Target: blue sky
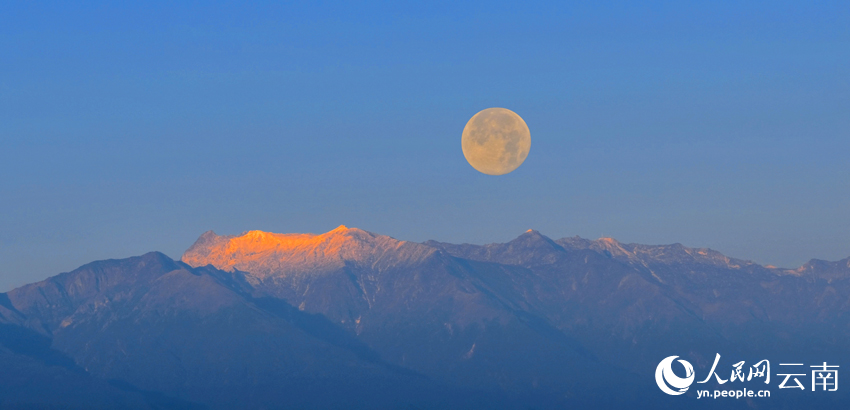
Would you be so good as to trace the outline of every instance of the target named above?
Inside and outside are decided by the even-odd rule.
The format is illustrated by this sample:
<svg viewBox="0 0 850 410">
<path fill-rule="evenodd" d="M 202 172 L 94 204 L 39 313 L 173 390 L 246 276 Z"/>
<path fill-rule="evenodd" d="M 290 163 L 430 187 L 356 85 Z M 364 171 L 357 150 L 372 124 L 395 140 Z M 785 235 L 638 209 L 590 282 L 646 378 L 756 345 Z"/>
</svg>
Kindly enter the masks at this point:
<svg viewBox="0 0 850 410">
<path fill-rule="evenodd" d="M 625 242 L 711 247 L 729 255 L 792 268 L 811 258 L 840 259 L 850 255 L 850 3 L 844 2 L 542 2 L 432 2 L 298 2 L 294 4 L 182 2 L 140 3 L 0 2 L 0 292 L 100 259 L 126 257 L 157 249 L 176 258 L 206 229 L 229 235 L 252 229 L 280 232 L 323 232 L 344 224 L 403 239 L 482 243 L 507 241 L 532 227 L 549 236 L 613 237 Z M 507 107 L 524 117 L 533 135 L 530 156 L 516 172 L 500 177 L 481 175 L 465 162 L 460 146 L 461 129 L 475 112 L 493 106 Z"/>
</svg>

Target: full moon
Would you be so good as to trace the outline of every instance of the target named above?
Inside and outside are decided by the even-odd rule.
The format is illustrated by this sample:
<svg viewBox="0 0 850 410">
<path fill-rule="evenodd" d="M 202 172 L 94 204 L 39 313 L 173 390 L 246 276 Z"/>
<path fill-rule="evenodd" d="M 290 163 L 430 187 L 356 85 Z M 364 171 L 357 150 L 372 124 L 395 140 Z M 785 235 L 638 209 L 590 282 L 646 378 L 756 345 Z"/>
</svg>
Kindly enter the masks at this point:
<svg viewBox="0 0 850 410">
<path fill-rule="evenodd" d="M 474 115 L 467 123 L 462 134 L 462 148 L 464 156 L 471 166 L 482 173 L 490 175 L 501 175 L 509 173 L 518 168 L 524 161 L 529 153 L 531 141 L 529 129 L 523 119 L 513 111 L 503 108 L 487 108 Z"/>
</svg>

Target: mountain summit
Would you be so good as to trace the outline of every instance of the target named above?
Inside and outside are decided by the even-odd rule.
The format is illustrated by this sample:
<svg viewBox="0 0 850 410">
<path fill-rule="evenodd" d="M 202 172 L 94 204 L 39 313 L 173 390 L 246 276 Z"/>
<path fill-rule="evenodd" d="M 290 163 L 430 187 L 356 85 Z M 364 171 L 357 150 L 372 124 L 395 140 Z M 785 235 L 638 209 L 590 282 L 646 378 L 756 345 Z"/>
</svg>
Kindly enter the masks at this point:
<svg viewBox="0 0 850 410">
<path fill-rule="evenodd" d="M 392 264 L 404 260 L 414 260 L 422 258 L 434 250 L 422 245 L 408 242 L 342 225 L 324 234 L 276 234 L 257 230 L 249 231 L 237 236 L 220 236 L 211 231 L 204 233 L 184 254 L 181 260 L 192 266 L 211 265 L 219 269 L 230 271 L 237 270 L 248 272 L 260 280 L 271 276 L 286 277 L 294 275 L 313 275 L 342 268 L 348 263 L 367 265 Z"/>
</svg>

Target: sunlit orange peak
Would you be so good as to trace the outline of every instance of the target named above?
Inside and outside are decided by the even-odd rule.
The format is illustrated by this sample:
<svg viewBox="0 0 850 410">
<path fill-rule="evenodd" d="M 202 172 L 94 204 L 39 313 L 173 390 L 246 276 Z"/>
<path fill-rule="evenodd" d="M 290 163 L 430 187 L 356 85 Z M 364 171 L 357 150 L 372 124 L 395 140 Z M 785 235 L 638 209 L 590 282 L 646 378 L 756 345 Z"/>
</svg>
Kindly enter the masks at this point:
<svg viewBox="0 0 850 410">
<path fill-rule="evenodd" d="M 204 266 L 210 264 L 219 269 L 251 271 L 253 275 L 262 278 L 272 275 L 283 276 L 294 274 L 321 272 L 340 268 L 350 261 L 355 261 L 372 265 L 381 259 L 385 263 L 397 263 L 399 259 L 423 258 L 433 253 L 434 249 L 427 246 L 400 241 L 390 237 L 373 234 L 362 230 L 341 225 L 335 229 L 320 235 L 310 234 L 281 234 L 256 230 L 248 231 L 239 236 L 211 236 L 206 234 L 182 256 L 183 261 L 193 266 Z M 402 252 L 400 253 L 387 253 L 391 250 Z"/>
</svg>

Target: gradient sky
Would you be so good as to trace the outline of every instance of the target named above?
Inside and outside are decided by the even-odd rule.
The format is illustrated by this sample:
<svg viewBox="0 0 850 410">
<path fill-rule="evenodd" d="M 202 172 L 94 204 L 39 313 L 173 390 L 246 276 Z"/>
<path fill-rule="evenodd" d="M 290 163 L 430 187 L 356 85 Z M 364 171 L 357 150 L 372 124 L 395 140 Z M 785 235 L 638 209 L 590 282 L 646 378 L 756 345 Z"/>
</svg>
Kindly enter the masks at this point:
<svg viewBox="0 0 850 410">
<path fill-rule="evenodd" d="M 518 2 L 308 2 L 283 5 L 193 2 L 75 4 L 3 1 L 0 12 L 0 292 L 41 279 L 97 259 L 122 258 L 158 249 L 177 259 L 204 230 L 230 235 L 253 229 L 280 232 L 324 232 L 343 224 L 412 241 L 506 242 L 532 227 L 550 236 L 614 237 L 624 242 L 708 247 L 759 263 L 796 267 L 811 258 L 836 260 L 850 256 L 850 12 L 849 2 L 628 2 L 540 3 Z M 532 132 L 529 158 L 517 171 L 499 178 L 480 174 L 464 161 L 459 137 L 467 120 L 479 110 L 497 105 L 520 113 Z"/>
</svg>

